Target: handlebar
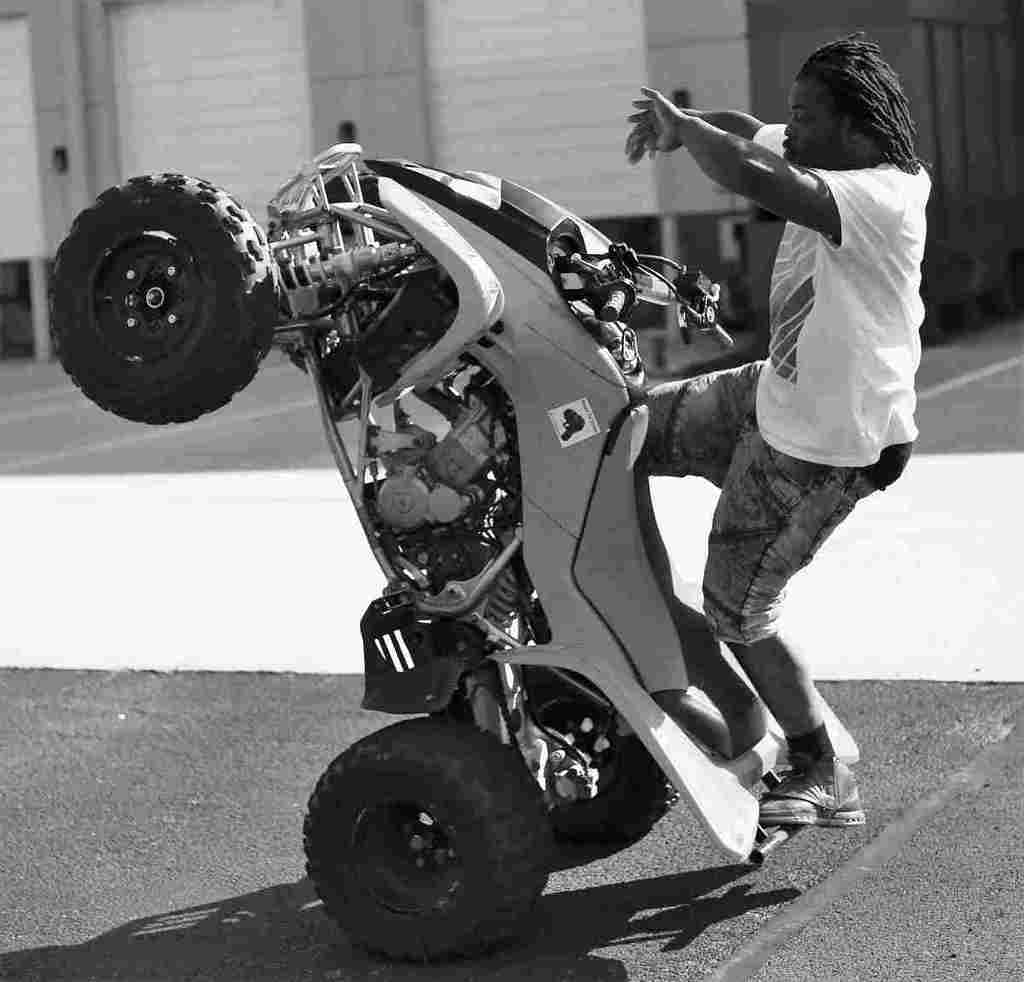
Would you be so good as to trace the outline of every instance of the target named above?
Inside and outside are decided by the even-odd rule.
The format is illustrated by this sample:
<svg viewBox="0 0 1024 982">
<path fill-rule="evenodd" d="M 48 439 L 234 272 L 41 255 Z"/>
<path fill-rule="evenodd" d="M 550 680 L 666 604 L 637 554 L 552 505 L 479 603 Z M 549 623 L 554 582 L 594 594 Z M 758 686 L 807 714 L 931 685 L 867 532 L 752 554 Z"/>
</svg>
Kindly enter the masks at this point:
<svg viewBox="0 0 1024 982">
<path fill-rule="evenodd" d="M 598 314 L 599 318 L 603 321 L 616 321 L 621 319 L 622 313 L 629 300 L 627 292 L 622 289 L 613 289 L 605 301 Z"/>
<path fill-rule="evenodd" d="M 640 255 L 623 243 L 610 243 L 606 254 L 587 254 L 582 247 L 582 238 L 576 225 L 567 218 L 554 229 L 548 241 L 549 270 L 566 302 L 583 301 L 601 322 L 612 323 L 625 320 L 638 299 L 661 305 L 675 301 L 678 305 L 680 328 L 684 341 L 689 342 L 690 325 L 702 332 L 711 334 L 724 346 L 732 347 L 735 341 L 718 323 L 719 286 L 698 270 L 690 270 L 665 257 Z M 650 267 L 651 262 L 673 268 L 677 274 L 673 280 Z M 569 285 L 565 279 L 571 275 L 575 284 Z M 656 297 L 652 285 L 659 285 Z"/>
</svg>

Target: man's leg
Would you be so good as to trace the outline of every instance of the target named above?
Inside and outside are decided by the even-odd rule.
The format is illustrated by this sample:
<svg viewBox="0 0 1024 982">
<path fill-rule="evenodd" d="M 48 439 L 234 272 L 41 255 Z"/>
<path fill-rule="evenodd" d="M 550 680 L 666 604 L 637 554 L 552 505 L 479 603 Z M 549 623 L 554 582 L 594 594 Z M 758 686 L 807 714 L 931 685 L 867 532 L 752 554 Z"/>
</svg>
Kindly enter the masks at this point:
<svg viewBox="0 0 1024 982">
<path fill-rule="evenodd" d="M 826 729 L 816 690 L 805 664 L 782 638 L 776 635 L 746 645 L 734 644 L 729 645 L 766 704 L 781 725 L 786 736 L 793 770 L 781 783 L 762 798 L 759 813 L 759 822 L 766 827 L 810 824 L 840 827 L 864 824 L 866 820 L 855 781 L 848 767 L 837 759 Z"/>
<path fill-rule="evenodd" d="M 729 647 L 750 679 L 758 693 L 787 735 L 808 734 L 823 726 L 824 718 L 817 699 L 817 692 L 805 662 L 779 634 L 748 644 L 727 641 Z"/>
<path fill-rule="evenodd" d="M 756 363 L 653 387 L 649 392 L 650 424 L 643 455 L 635 468 L 638 510 L 647 553 L 678 633 L 691 682 L 706 694 L 726 720 L 728 731 L 725 735 L 688 691 L 666 690 L 651 693 L 657 703 L 694 735 L 725 756 L 739 756 L 764 736 L 766 725 L 759 700 L 723 656 L 720 645 L 700 611 L 682 602 L 674 592 L 671 562 L 660 533 L 650 496 L 649 476 L 701 476 L 721 488 L 742 426 L 753 413 L 753 402 L 760 365 Z"/>
<path fill-rule="evenodd" d="M 714 517 L 704 581 L 705 610 L 719 637 L 727 643 L 786 734 L 794 770 L 762 800 L 760 821 L 766 825 L 813 824 L 840 826 L 865 822 L 854 780 L 846 765 L 836 760 L 825 726 L 818 696 L 805 661 L 779 633 L 777 623 L 785 588 L 792 575 L 805 566 L 867 490 L 856 468 L 835 468 L 792 459 L 770 448 L 754 427 L 741 436 Z"/>
<path fill-rule="evenodd" d="M 657 524 L 650 493 L 649 477 L 637 470 L 636 477 L 638 516 L 647 554 L 679 637 L 690 682 L 705 693 L 724 718 L 728 732 L 724 736 L 718 727 L 685 692 L 674 690 L 653 691 L 652 698 L 670 715 L 723 756 L 737 757 L 756 744 L 766 732 L 766 723 L 758 698 L 724 658 L 718 641 L 702 613 L 679 599 L 674 592 L 672 566 Z"/>
</svg>

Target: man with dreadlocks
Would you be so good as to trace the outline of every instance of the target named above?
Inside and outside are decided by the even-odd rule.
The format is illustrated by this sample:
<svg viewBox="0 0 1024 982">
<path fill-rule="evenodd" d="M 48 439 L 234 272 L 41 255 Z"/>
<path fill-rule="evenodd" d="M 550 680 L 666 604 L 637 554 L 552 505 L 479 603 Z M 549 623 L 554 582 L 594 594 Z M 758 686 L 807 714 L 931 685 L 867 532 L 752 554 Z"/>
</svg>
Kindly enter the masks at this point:
<svg viewBox="0 0 1024 982">
<path fill-rule="evenodd" d="M 648 475 L 701 475 L 722 488 L 711 531 L 703 585 L 705 615 L 719 639 L 729 646 L 787 736 L 792 770 L 761 802 L 762 825 L 816 824 L 836 827 L 862 824 L 866 820 L 852 772 L 835 755 L 807 664 L 777 625 L 785 585 L 862 498 L 893 483 L 905 467 L 916 435 L 914 378 L 920 359 L 919 329 L 925 312 L 919 294 L 930 180 L 914 151 L 915 127 L 898 78 L 875 44 L 856 34 L 816 49 L 804 63 L 791 87 L 789 124 L 767 125 L 744 113 L 678 109 L 658 91 L 644 87 L 625 148 L 629 161 L 683 147 L 713 181 L 787 220 L 771 276 L 769 357 L 734 369 L 655 386 L 648 395 L 652 421 L 641 461 Z M 670 708 L 672 693 L 659 693 L 658 704 Z"/>
</svg>

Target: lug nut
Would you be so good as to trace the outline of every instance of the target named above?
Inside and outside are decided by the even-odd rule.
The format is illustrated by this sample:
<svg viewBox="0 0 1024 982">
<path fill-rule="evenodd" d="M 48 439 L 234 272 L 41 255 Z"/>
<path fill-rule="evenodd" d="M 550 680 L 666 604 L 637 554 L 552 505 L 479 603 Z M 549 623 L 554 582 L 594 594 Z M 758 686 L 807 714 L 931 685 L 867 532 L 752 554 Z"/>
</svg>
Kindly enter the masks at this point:
<svg viewBox="0 0 1024 982">
<path fill-rule="evenodd" d="M 587 733 L 591 732 L 594 728 L 594 723 L 591 718 L 587 717 L 582 722 L 580 725 L 580 728 L 583 733 Z"/>
<path fill-rule="evenodd" d="M 166 275 L 172 278 L 178 273 L 176 267 L 172 265 L 167 268 Z"/>
<path fill-rule="evenodd" d="M 131 281 L 135 279 L 137 275 L 134 270 L 128 270 L 126 273 L 126 278 Z"/>
<path fill-rule="evenodd" d="M 126 320 L 126 326 L 129 328 L 133 328 L 137 326 L 137 319 L 131 317 Z"/>
<path fill-rule="evenodd" d="M 167 318 L 168 323 L 172 325 L 176 324 L 178 319 L 176 314 L 170 313 Z"/>
</svg>

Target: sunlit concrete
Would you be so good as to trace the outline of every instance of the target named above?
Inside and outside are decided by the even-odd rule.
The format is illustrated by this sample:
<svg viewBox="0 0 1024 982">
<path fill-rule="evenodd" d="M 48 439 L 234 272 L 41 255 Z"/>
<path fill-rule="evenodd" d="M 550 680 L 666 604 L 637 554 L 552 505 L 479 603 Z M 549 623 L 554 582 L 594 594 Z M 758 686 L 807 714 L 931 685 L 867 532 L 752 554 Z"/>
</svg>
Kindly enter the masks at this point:
<svg viewBox="0 0 1024 982">
<path fill-rule="evenodd" d="M 383 584 L 337 473 L 326 469 L 180 474 L 5 476 L 0 481 L 7 519 L 0 579 L 4 616 L 0 640 L 0 665 L 117 669 L 360 672 L 363 664 L 358 619 Z M 1024 622 L 1024 598 L 1019 555 L 1024 533 L 1019 502 L 1024 475 L 1024 453 L 918 455 L 896 486 L 863 502 L 791 586 L 785 625 L 804 647 L 818 677 L 826 679 L 1024 680 L 1018 630 Z M 653 489 L 656 512 L 682 579 L 699 583 L 717 491 L 701 479 L 655 479 Z"/>
</svg>

